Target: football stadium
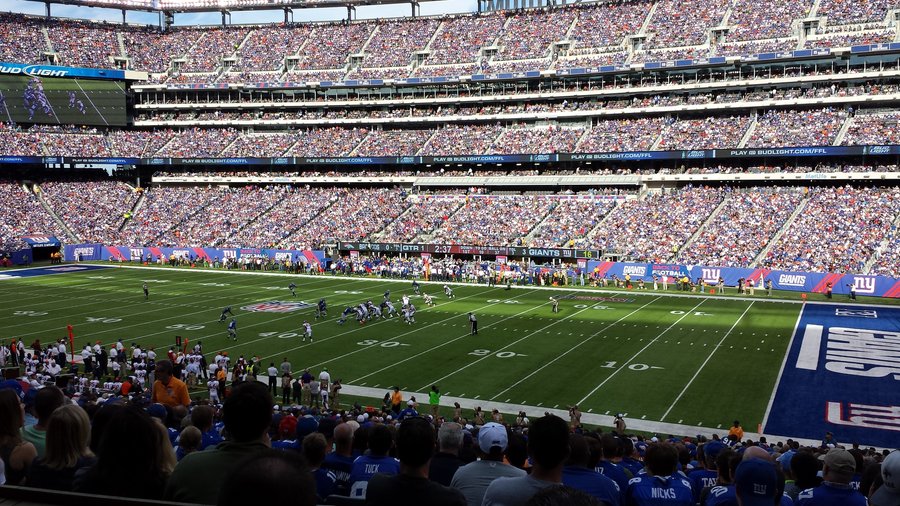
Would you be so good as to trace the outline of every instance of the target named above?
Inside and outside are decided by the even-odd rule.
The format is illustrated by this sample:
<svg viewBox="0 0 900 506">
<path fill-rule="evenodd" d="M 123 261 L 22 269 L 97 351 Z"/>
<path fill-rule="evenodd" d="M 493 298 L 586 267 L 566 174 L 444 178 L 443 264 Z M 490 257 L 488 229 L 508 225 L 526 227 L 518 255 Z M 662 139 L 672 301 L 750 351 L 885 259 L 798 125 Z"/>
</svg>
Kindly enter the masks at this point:
<svg viewBox="0 0 900 506">
<path fill-rule="evenodd" d="M 0 56 L 0 502 L 14 504 L 286 504 L 622 505 L 900 505 L 900 191 L 900 2 L 889 0 L 59 0 L 1 3 Z"/>
</svg>

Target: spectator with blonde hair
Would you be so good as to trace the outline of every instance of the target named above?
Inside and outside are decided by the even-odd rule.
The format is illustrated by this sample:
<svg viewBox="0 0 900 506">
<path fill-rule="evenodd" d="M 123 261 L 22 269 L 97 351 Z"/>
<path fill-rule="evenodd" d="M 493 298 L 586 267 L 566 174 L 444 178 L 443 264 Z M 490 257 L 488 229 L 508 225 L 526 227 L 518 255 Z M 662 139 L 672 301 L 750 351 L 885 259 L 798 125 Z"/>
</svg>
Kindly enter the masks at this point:
<svg viewBox="0 0 900 506">
<path fill-rule="evenodd" d="M 70 491 L 76 473 L 80 470 L 92 466 L 96 460 L 89 446 L 91 434 L 90 422 L 86 412 L 79 405 L 67 404 L 59 407 L 53 411 L 48 421 L 46 434 L 45 455 L 35 460 L 29 471 L 26 483 L 28 487 L 57 490 Z"/>
</svg>

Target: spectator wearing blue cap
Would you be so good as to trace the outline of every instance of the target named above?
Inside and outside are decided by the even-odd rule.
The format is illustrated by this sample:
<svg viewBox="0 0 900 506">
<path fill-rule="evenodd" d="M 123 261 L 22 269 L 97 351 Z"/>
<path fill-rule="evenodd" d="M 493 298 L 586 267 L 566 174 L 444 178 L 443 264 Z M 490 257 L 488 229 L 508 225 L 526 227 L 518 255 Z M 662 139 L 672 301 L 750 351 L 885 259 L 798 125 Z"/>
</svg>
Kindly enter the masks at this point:
<svg viewBox="0 0 900 506">
<path fill-rule="evenodd" d="M 755 458 L 744 460 L 738 465 L 735 474 L 735 490 L 738 506 L 772 506 L 780 503 L 778 476 L 774 464 L 766 460 Z"/>
<path fill-rule="evenodd" d="M 21 385 L 15 382 L 18 389 L 5 382 L 0 385 L 0 459 L 3 463 L 5 470 L 6 485 L 17 485 L 21 484 L 27 473 L 29 467 L 37 455 L 34 445 L 22 439 L 20 432 L 24 423 L 24 408 Z"/>
</svg>

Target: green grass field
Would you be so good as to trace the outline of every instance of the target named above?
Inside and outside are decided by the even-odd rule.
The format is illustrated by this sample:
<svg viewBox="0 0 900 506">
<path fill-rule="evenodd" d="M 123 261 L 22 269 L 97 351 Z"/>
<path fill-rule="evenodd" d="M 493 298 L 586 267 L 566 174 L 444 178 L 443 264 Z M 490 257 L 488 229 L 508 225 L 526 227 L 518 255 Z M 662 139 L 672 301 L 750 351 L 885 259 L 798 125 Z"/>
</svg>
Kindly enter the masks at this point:
<svg viewBox="0 0 900 506">
<path fill-rule="evenodd" d="M 456 299 L 446 299 L 439 284 L 423 284 L 423 291 L 435 295 L 436 306 L 428 309 L 420 298 L 413 299 L 419 309 L 414 326 L 393 319 L 361 325 L 352 320 L 342 326 L 335 323 L 343 307 L 369 299 L 378 302 L 389 288 L 394 300 L 411 291 L 409 282 L 324 276 L 306 277 L 176 269 L 112 268 L 0 280 L 0 320 L 4 341 L 15 336 L 28 342 L 64 337 L 66 324 L 74 325 L 77 349 L 98 340 L 109 344 L 120 338 L 165 352 L 178 335 L 203 343 L 206 354 L 226 349 L 230 354 L 259 355 L 266 364 L 287 356 L 295 367 L 309 367 L 315 372 L 325 367 L 348 386 L 369 388 L 379 396 L 394 384 L 409 392 L 426 392 L 435 382 L 447 396 L 475 400 L 488 410 L 497 405 L 563 409 L 577 403 L 585 414 L 625 413 L 629 419 L 711 428 L 726 427 L 736 418 L 751 430 L 761 423 L 802 305 L 780 300 L 669 296 L 645 292 L 616 293 L 598 290 L 517 288 L 510 290 L 480 286 L 455 286 Z M 241 307 L 272 300 L 314 302 L 323 297 L 330 303 L 328 320 L 313 321 L 313 307 L 289 313 L 251 312 Z M 225 324 L 217 321 L 223 306 L 232 306 L 237 318 L 239 341 L 227 341 Z M 299 338 L 304 318 L 313 322 L 314 343 L 303 343 Z M 471 337 L 466 314 L 472 310 L 479 318 L 479 335 Z M 558 314 L 552 314 L 548 299 L 550 294 L 563 297 Z M 145 302 L 141 287 L 143 280 L 150 286 L 150 300 Z M 293 280 L 298 286 L 297 298 L 292 298 L 287 286 Z"/>
<path fill-rule="evenodd" d="M 44 77 L 40 79 L 47 98 L 51 106 L 50 112 L 46 112 L 39 106 L 32 116 L 25 105 L 24 96 L 27 87 L 32 78 L 28 76 L 0 76 L 0 94 L 3 98 L 0 102 L 0 117 L 4 121 L 24 123 L 63 124 L 109 126 L 124 126 L 127 120 L 124 84 L 118 82 L 84 79 L 50 78 Z M 77 107 L 70 107 L 69 92 L 75 93 L 76 100 L 80 100 L 84 107 L 84 113 Z"/>
</svg>

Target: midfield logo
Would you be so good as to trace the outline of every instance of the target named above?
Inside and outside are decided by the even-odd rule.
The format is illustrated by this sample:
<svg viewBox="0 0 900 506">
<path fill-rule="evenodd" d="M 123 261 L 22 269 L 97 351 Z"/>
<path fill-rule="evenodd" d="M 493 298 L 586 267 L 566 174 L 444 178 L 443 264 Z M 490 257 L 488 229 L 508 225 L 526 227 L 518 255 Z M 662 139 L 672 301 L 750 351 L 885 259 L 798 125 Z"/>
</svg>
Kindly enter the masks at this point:
<svg viewBox="0 0 900 506">
<path fill-rule="evenodd" d="M 312 304 L 301 301 L 269 301 L 240 307 L 242 309 L 247 311 L 260 312 L 287 313 L 312 307 Z"/>
</svg>

